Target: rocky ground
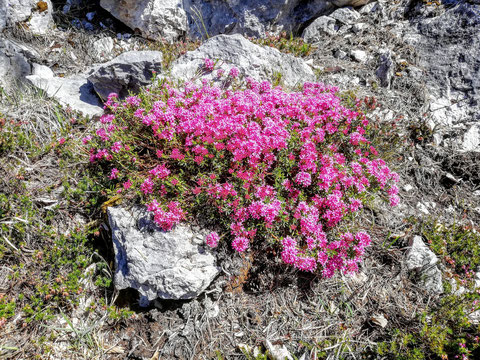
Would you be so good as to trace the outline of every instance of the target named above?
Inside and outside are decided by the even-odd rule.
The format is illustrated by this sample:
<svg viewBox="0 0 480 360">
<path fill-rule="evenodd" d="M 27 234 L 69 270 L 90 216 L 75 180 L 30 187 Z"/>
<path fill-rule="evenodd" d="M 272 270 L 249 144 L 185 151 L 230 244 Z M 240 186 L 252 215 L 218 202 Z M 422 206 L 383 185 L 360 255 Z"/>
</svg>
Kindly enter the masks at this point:
<svg viewBox="0 0 480 360">
<path fill-rule="evenodd" d="M 480 124 L 480 4 L 476 1 L 353 1 L 296 2 L 288 6 L 280 2 L 189 1 L 183 12 L 170 0 L 164 9 L 151 8 L 150 18 L 143 23 L 130 12 L 143 10 L 133 5 L 122 9 L 110 1 L 91 2 L 71 1 L 38 2 L 9 17 L 0 12 L 0 77 L 0 268 L 0 357 L 10 359 L 125 359 L 262 359 L 264 354 L 276 359 L 433 359 L 461 357 L 478 358 L 479 319 L 475 286 L 480 282 Z M 115 258 L 111 225 L 101 204 L 108 200 L 77 142 L 96 125 L 94 120 L 103 112 L 99 95 L 136 89 L 148 83 L 152 69 L 161 76 L 192 77 L 205 57 L 222 58 L 226 67 L 237 66 L 243 74 L 271 80 L 289 88 L 314 80 L 336 85 L 347 95 L 366 100 L 379 135 L 374 142 L 401 177 L 401 205 L 393 210 L 380 202 L 371 204 L 362 215 L 362 225 L 375 237 L 359 273 L 351 277 L 339 276 L 329 279 L 284 268 L 271 249 L 254 249 L 243 256 L 235 255 L 225 243 L 215 254 L 220 270 L 214 281 L 193 300 L 153 300 L 145 306 L 136 290 L 114 288 Z M 149 51 L 132 57 L 115 58 L 129 51 Z M 240 36 L 214 35 L 240 33 L 251 38 L 251 42 Z"/>
</svg>

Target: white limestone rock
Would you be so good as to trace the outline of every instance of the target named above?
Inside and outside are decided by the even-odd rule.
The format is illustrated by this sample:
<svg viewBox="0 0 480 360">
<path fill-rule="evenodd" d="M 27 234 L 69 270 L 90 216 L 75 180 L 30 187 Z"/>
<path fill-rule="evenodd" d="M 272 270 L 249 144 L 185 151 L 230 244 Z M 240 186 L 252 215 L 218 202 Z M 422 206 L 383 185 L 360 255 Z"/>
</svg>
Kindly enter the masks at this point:
<svg viewBox="0 0 480 360">
<path fill-rule="evenodd" d="M 110 59 L 114 48 L 114 42 L 112 38 L 110 37 L 104 37 L 93 42 L 93 55 L 98 59 Z"/>
<path fill-rule="evenodd" d="M 124 0 L 120 1 L 112 0 L 101 0 L 100 5 L 118 19 L 134 30 L 138 29 L 144 37 L 156 40 L 164 39 L 167 41 L 172 42 L 176 40 L 187 33 L 188 27 L 187 15 L 184 9 L 182 0 Z"/>
<path fill-rule="evenodd" d="M 155 225 L 146 209 L 138 207 L 130 210 L 120 207 L 111 207 L 107 210 L 115 253 L 115 272 L 114 281 L 117 289 L 133 288 L 138 290 L 142 297 L 141 302 L 146 305 L 150 301 L 158 297 L 164 299 L 191 299 L 196 297 L 207 288 L 219 272 L 215 256 L 204 247 L 204 242 L 205 235 L 203 231 L 194 230 L 191 226 L 180 224 L 170 231 L 163 231 Z"/>
<path fill-rule="evenodd" d="M 406 266 L 409 271 L 416 270 L 419 275 L 420 283 L 427 291 L 438 294 L 443 293 L 442 274 L 437 265 L 438 261 L 437 257 L 428 247 L 423 241 L 421 236 L 414 236 L 410 243 L 410 248 L 407 253 L 406 258 Z"/>
<path fill-rule="evenodd" d="M 53 7 L 50 0 L 45 0 L 41 1 L 35 0 L 2 0 L 0 4 L 0 31 L 9 26 L 13 26 L 17 23 L 24 22 L 32 33 L 37 34 L 46 34 L 53 25 Z"/>
<path fill-rule="evenodd" d="M 340 8 L 336 10 L 332 13 L 329 16 L 334 19 L 345 25 L 351 25 L 355 23 L 360 17 L 360 15 L 358 12 L 351 8 L 345 7 L 347 8 Z"/>
<path fill-rule="evenodd" d="M 288 350 L 283 344 L 281 345 L 273 344 L 268 340 L 266 340 L 265 345 L 266 348 L 269 352 L 269 356 L 274 360 L 293 360 L 292 356 Z"/>
<path fill-rule="evenodd" d="M 310 43 L 317 43 L 321 41 L 326 36 L 331 36 L 336 34 L 339 28 L 336 24 L 336 20 L 331 17 L 327 16 L 320 16 L 306 28 L 303 32 L 302 36 L 305 42 Z"/>
<path fill-rule="evenodd" d="M 366 63 L 369 59 L 368 53 L 362 50 L 356 49 L 351 51 L 351 55 L 353 59 L 360 63 Z"/>
<path fill-rule="evenodd" d="M 480 152 L 480 126 L 476 124 L 472 126 L 471 126 L 463 136 L 462 150 L 466 152 Z"/>
<path fill-rule="evenodd" d="M 209 58 L 215 60 L 221 60 L 223 63 L 222 67 L 227 73 L 233 67 L 237 67 L 242 75 L 249 76 L 258 80 L 263 80 L 270 79 L 274 72 L 278 72 L 282 74 L 281 80 L 285 86 L 290 87 L 309 81 L 313 81 L 315 78 L 313 71 L 304 61 L 289 54 L 284 54 L 273 48 L 259 46 L 254 44 L 239 34 L 233 35 L 219 35 L 211 38 L 201 45 L 197 50 L 187 53 L 172 64 L 171 73 L 173 77 L 186 80 L 194 78 L 198 71 L 203 66 L 205 58 Z M 215 78 L 215 72 L 206 75 L 206 77 Z"/>
<path fill-rule="evenodd" d="M 156 40 L 165 39 L 169 41 L 173 41 L 186 35 L 192 37 L 204 39 L 221 34 L 233 34 L 238 33 L 245 36 L 264 37 L 268 34 L 278 34 L 283 31 L 291 32 L 299 30 L 305 22 L 309 22 L 333 9 L 333 3 L 328 0 L 305 1 L 299 0 L 165 0 L 125 0 L 121 1 L 111 0 L 101 0 L 100 5 L 132 29 L 138 29 L 144 37 Z"/>
<path fill-rule="evenodd" d="M 34 75 L 30 75 L 26 77 L 33 85 L 45 91 L 49 97 L 55 98 L 61 104 L 74 110 L 82 113 L 86 116 L 99 116 L 103 114 L 103 109 L 102 104 L 99 99 L 95 94 L 92 86 L 84 75 L 75 75 L 68 77 L 54 77 L 46 71 L 43 71 Z"/>
</svg>

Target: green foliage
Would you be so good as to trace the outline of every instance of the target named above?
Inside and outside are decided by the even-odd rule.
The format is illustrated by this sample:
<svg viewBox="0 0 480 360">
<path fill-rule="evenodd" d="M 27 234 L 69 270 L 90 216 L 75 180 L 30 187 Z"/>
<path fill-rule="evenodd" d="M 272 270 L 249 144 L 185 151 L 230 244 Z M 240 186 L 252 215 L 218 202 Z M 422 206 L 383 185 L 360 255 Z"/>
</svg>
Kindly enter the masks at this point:
<svg viewBox="0 0 480 360">
<path fill-rule="evenodd" d="M 380 343 L 377 348 L 378 355 L 385 356 L 390 359 L 427 359 L 438 358 L 447 359 L 460 357 L 464 359 L 476 359 L 480 354 L 480 325 L 472 320 L 471 314 L 480 310 L 480 292 L 475 288 L 474 271 L 480 263 L 480 235 L 473 227 L 456 224 L 441 224 L 435 221 L 426 221 L 419 224 L 421 234 L 427 241 L 430 247 L 440 258 L 447 269 L 445 274 L 450 277 L 450 281 L 445 283 L 444 287 L 445 293 L 439 300 L 430 302 L 420 315 L 414 328 L 396 329 L 390 334 L 391 340 Z"/>
<path fill-rule="evenodd" d="M 466 271 L 477 269 L 480 265 L 480 234 L 477 229 L 470 225 L 466 226 L 455 223 L 448 225 L 435 222 L 427 222 L 422 224 L 421 232 L 432 250 L 445 261 L 445 263 L 452 267 L 456 274 L 465 274 Z"/>
<path fill-rule="evenodd" d="M 306 57 L 315 51 L 315 47 L 308 43 L 304 42 L 302 38 L 294 37 L 292 33 L 288 36 L 286 32 L 282 32 L 279 36 L 269 35 L 264 38 L 250 38 L 249 40 L 258 45 L 266 46 L 275 48 L 284 53 L 291 54 L 297 57 Z"/>
<path fill-rule="evenodd" d="M 163 55 L 162 65 L 167 70 L 173 62 L 188 51 L 192 51 L 196 49 L 200 46 L 200 41 L 187 39 L 187 40 L 181 42 L 171 43 L 164 41 L 151 42 L 146 45 L 149 50 L 161 51 Z"/>
</svg>

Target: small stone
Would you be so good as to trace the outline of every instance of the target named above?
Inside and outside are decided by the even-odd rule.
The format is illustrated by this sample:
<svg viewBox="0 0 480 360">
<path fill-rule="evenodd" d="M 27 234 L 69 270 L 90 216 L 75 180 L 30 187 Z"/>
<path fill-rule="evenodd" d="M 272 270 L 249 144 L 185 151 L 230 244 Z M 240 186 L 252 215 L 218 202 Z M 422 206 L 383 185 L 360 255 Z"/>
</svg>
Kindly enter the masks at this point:
<svg viewBox="0 0 480 360">
<path fill-rule="evenodd" d="M 352 31 L 357 34 L 361 32 L 366 28 L 366 24 L 364 23 L 357 23 L 352 26 Z"/>
<path fill-rule="evenodd" d="M 480 126 L 476 125 L 471 126 L 468 130 L 464 135 L 463 137 L 462 150 L 468 152 L 479 152 L 480 150 Z"/>
<path fill-rule="evenodd" d="M 305 63 L 306 64 L 312 67 L 314 66 L 314 60 L 312 59 L 308 59 L 310 60 L 306 60 Z"/>
<path fill-rule="evenodd" d="M 443 141 L 443 135 L 439 133 L 434 133 L 433 136 L 433 144 L 435 144 L 437 146 L 441 146 L 441 145 Z"/>
<path fill-rule="evenodd" d="M 368 279 L 367 275 L 365 273 L 358 271 L 360 272 L 354 273 L 354 274 L 350 276 L 350 278 L 353 283 L 357 285 L 361 285 L 365 283 Z"/>
<path fill-rule="evenodd" d="M 141 86 L 149 85 L 154 71 L 159 72 L 162 70 L 162 53 L 158 51 L 130 51 L 124 53 L 110 61 L 99 65 L 93 68 L 89 71 L 88 80 L 92 83 L 95 90 L 102 99 L 106 99 L 110 93 L 114 92 L 118 94 L 120 98 L 126 97 L 129 92 L 138 92 Z"/>
<path fill-rule="evenodd" d="M 32 75 L 37 75 L 46 79 L 52 78 L 54 77 L 54 73 L 53 72 L 48 66 L 37 64 L 33 64 L 32 67 Z"/>
<path fill-rule="evenodd" d="M 388 320 L 385 318 L 383 314 L 376 314 L 372 316 L 371 321 L 378 326 L 382 327 L 380 328 L 385 328 L 388 324 Z"/>
<path fill-rule="evenodd" d="M 477 325 L 480 324 L 480 310 L 478 310 L 473 312 L 468 315 L 469 320 L 471 321 L 473 325 Z"/>
<path fill-rule="evenodd" d="M 380 85 L 383 87 L 390 87 L 391 81 L 393 77 L 394 73 L 394 69 L 392 57 L 390 51 L 388 51 L 380 55 L 379 62 L 379 66 L 376 71 L 376 75 L 380 81 Z"/>
<path fill-rule="evenodd" d="M 209 298 L 207 297 L 204 304 L 206 315 L 209 319 L 217 317 L 219 315 L 220 311 L 218 303 L 214 302 Z"/>
<path fill-rule="evenodd" d="M 403 188 L 404 191 L 409 192 L 412 190 L 413 190 L 413 186 L 409 184 L 406 184 Z"/>
<path fill-rule="evenodd" d="M 429 215 L 430 213 L 427 207 L 424 203 L 419 202 L 418 204 L 417 202 L 416 208 L 421 212 L 426 215 Z"/>
<path fill-rule="evenodd" d="M 335 58 L 340 59 L 344 59 L 346 58 L 348 54 L 344 51 L 340 49 L 337 49 L 334 54 Z"/>
<path fill-rule="evenodd" d="M 353 58 L 355 60 L 360 63 L 364 63 L 367 62 L 368 58 L 368 56 L 366 52 L 362 50 L 360 50 L 356 49 L 358 50 L 353 50 L 351 51 L 351 55 Z"/>
<path fill-rule="evenodd" d="M 86 14 L 86 19 L 87 17 L 88 21 L 92 21 L 94 18 L 96 14 L 96 12 L 90 12 Z"/>
<path fill-rule="evenodd" d="M 329 302 L 329 306 L 328 310 L 330 314 L 335 315 L 339 313 L 339 309 L 335 303 L 336 302 L 331 301 Z"/>
<path fill-rule="evenodd" d="M 407 253 L 406 258 L 406 265 L 408 270 L 410 271 L 414 270 L 418 272 L 420 276 L 420 283 L 424 286 L 427 291 L 438 294 L 443 293 L 442 275 L 441 272 L 437 266 L 438 260 L 437 256 L 433 253 L 423 241 L 421 236 L 414 236 L 410 243 L 410 248 Z"/>
<path fill-rule="evenodd" d="M 266 349 L 269 351 L 270 355 L 273 360 L 293 360 L 292 356 L 285 346 L 286 345 L 274 345 L 268 340 L 266 340 L 265 345 Z"/>
<path fill-rule="evenodd" d="M 457 296 L 459 296 L 465 293 L 466 291 L 465 287 L 461 286 L 458 285 L 455 279 L 449 279 L 449 282 L 452 288 L 452 292 Z"/>
</svg>

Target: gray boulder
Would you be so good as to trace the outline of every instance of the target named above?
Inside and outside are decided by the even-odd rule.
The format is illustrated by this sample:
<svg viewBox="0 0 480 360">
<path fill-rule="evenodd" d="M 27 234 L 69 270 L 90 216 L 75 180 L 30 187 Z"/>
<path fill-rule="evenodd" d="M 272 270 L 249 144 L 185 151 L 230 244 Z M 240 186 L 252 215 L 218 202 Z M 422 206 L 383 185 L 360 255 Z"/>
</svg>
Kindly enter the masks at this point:
<svg viewBox="0 0 480 360">
<path fill-rule="evenodd" d="M 24 22 L 32 33 L 37 34 L 45 34 L 53 25 L 53 20 L 52 16 L 53 12 L 53 7 L 50 0 L 36 1 L 38 0 L 2 0 L 0 4 L 0 31 L 8 26 L 12 26 L 20 22 Z"/>
<path fill-rule="evenodd" d="M 438 259 L 434 253 L 425 244 L 420 236 L 414 236 L 410 243 L 410 247 L 406 256 L 406 266 L 409 271 L 416 271 L 418 274 L 420 279 L 420 283 L 427 291 L 438 294 L 443 293 L 442 274 L 438 267 L 437 268 Z"/>
<path fill-rule="evenodd" d="M 179 37 L 186 34 L 188 21 L 186 13 L 182 6 L 183 0 L 125 0 L 121 1 L 111 0 L 101 0 L 100 5 L 118 19 L 123 22 L 132 29 L 138 29 L 144 37 L 157 40 L 164 39 L 170 42 L 176 41 Z"/>
<path fill-rule="evenodd" d="M 380 55 L 379 61 L 379 65 L 376 71 L 376 76 L 379 78 L 381 87 L 389 87 L 394 74 L 394 65 L 390 51 L 387 51 Z"/>
<path fill-rule="evenodd" d="M 306 27 L 302 35 L 305 42 L 310 43 L 316 43 L 321 42 L 323 37 L 328 36 L 335 35 L 339 27 L 336 24 L 336 20 L 331 17 L 327 16 L 319 16 L 313 23 Z"/>
<path fill-rule="evenodd" d="M 290 1 L 284 0 L 248 0 L 244 1 L 232 0 L 215 0 L 211 1 L 199 0 L 186 0 L 184 8 L 189 17 L 189 36 L 199 36 L 205 38 L 205 29 L 210 37 L 219 34 L 232 34 L 237 33 L 245 36 L 264 37 L 268 34 L 278 34 L 282 31 L 290 32 L 298 30 L 304 22 L 310 21 L 332 9 L 333 5 L 327 0 L 308 1 L 308 2 L 297 0 Z"/>
<path fill-rule="evenodd" d="M 215 257 L 205 249 L 204 233 L 184 224 L 178 225 L 170 231 L 163 231 L 156 226 L 151 219 L 150 214 L 143 208 L 135 208 L 130 210 L 120 207 L 111 207 L 107 210 L 115 253 L 115 285 L 117 289 L 133 288 L 138 290 L 142 296 L 141 303 L 145 305 L 158 297 L 164 299 L 190 299 L 196 297 L 207 288 L 219 272 Z"/>
<path fill-rule="evenodd" d="M 0 84 L 4 87 L 9 88 L 15 86 L 20 82 L 24 81 L 26 76 L 31 75 L 32 71 L 32 67 L 31 62 L 35 60 L 40 55 L 35 50 L 25 45 L 13 41 L 0 38 Z"/>
<path fill-rule="evenodd" d="M 88 79 L 92 84 L 94 89 L 102 99 L 106 99 L 110 93 L 114 92 L 118 94 L 121 99 L 127 96 L 129 91 L 138 92 L 141 87 L 149 84 L 153 75 L 153 71 L 160 72 L 162 69 L 162 53 L 157 51 L 128 51 L 108 62 L 95 67 L 88 72 Z"/>
<path fill-rule="evenodd" d="M 480 119 L 480 56 L 480 5 L 476 5 L 465 2 L 458 2 L 444 11 L 441 15 L 433 17 L 418 16 L 413 23 L 416 27 L 415 31 L 419 36 L 415 47 L 418 54 L 418 66 L 425 69 L 425 82 L 430 94 L 432 105 L 430 109 L 433 121 L 439 125 L 464 123 L 466 119 L 477 123 Z M 437 100 L 441 98 L 441 103 Z"/>
<path fill-rule="evenodd" d="M 100 5 L 121 21 L 133 29 L 138 29 L 145 37 L 157 40 L 164 39 L 171 42 L 186 35 L 190 37 L 206 38 L 220 34 L 226 34 L 239 33 L 246 36 L 264 37 L 267 33 L 278 34 L 282 31 L 295 31 L 301 28 L 302 24 L 324 14 L 335 7 L 329 0 L 306 1 L 294 0 L 248 0 L 244 1 L 234 0 L 135 0 L 116 1 L 112 0 L 101 0 Z"/>
<path fill-rule="evenodd" d="M 228 72 L 233 67 L 237 67 L 241 74 L 251 77 L 258 80 L 266 79 L 270 79 L 275 72 L 280 73 L 282 82 L 285 86 L 292 87 L 298 84 L 302 84 L 306 81 L 313 81 L 315 78 L 313 71 L 304 61 L 288 54 L 284 54 L 273 48 L 259 46 L 254 44 L 240 35 L 219 35 L 209 39 L 196 50 L 186 54 L 173 63 L 171 70 L 171 75 L 180 79 L 191 79 L 195 77 L 202 68 L 205 58 L 209 58 L 213 60 L 221 60 L 222 68 Z M 215 71 L 209 74 L 205 74 L 205 77 L 215 79 Z"/>
<path fill-rule="evenodd" d="M 347 25 L 351 25 L 355 23 L 360 17 L 359 13 L 353 9 L 348 7 L 344 7 L 346 8 L 339 8 L 329 15 L 332 18 L 338 21 L 343 24 Z"/>
</svg>

